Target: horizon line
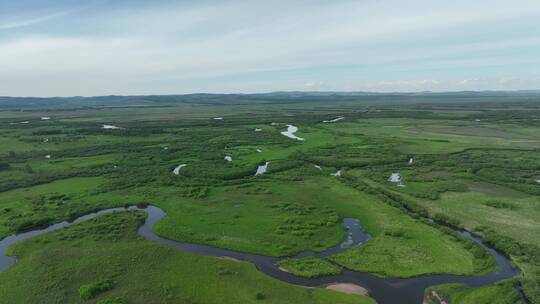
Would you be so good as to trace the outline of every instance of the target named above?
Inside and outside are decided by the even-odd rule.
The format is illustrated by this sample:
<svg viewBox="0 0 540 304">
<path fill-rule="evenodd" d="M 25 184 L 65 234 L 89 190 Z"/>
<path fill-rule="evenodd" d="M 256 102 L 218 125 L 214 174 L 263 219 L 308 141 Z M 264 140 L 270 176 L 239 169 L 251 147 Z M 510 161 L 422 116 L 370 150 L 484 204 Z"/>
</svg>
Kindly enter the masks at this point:
<svg viewBox="0 0 540 304">
<path fill-rule="evenodd" d="M 37 96 L 30 96 L 0 95 L 0 98 L 40 98 L 44 99 L 57 98 L 63 98 L 67 99 L 72 98 L 87 98 L 110 97 L 138 97 L 161 96 L 178 96 L 201 95 L 259 95 L 282 94 L 300 93 L 307 94 L 362 94 L 385 95 L 399 95 L 422 94 L 434 94 L 457 93 L 540 93 L 540 88 L 536 89 L 501 90 L 450 90 L 436 91 L 432 90 L 416 91 L 345 91 L 331 91 L 294 90 L 255 92 L 244 93 L 240 92 L 227 93 L 221 92 L 204 92 L 161 94 L 128 94 L 124 95 L 120 94 L 94 95 L 73 95 Z"/>
</svg>

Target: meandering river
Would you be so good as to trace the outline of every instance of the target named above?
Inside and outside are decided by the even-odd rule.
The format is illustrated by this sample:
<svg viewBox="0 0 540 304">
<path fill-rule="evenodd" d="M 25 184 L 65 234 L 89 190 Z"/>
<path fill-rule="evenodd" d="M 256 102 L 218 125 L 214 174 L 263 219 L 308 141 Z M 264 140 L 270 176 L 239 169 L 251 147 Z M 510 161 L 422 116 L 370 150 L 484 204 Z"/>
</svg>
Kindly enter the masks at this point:
<svg viewBox="0 0 540 304">
<path fill-rule="evenodd" d="M 108 213 L 132 210 L 138 210 L 147 212 L 148 216 L 144 224 L 138 229 L 138 233 L 145 239 L 186 251 L 205 256 L 226 257 L 250 262 L 256 265 L 259 270 L 272 277 L 293 284 L 312 287 L 318 287 L 333 283 L 352 283 L 366 288 L 370 296 L 380 304 L 422 304 L 424 289 L 433 285 L 448 283 L 464 283 L 474 287 L 489 285 L 501 280 L 510 278 L 518 274 L 518 270 L 514 268 L 506 257 L 486 245 L 479 239 L 466 232 L 462 234 L 474 241 L 484 248 L 495 258 L 496 264 L 495 270 L 489 274 L 478 276 L 442 275 L 425 275 L 407 279 L 395 278 L 380 278 L 368 273 L 352 271 L 345 268 L 341 274 L 316 278 L 301 278 L 280 270 L 275 264 L 280 258 L 269 256 L 245 253 L 204 245 L 178 242 L 158 236 L 151 230 L 154 224 L 167 216 L 163 210 L 154 206 L 149 206 L 143 209 L 133 206 L 125 208 L 112 208 L 84 215 L 71 222 L 64 221 L 45 228 L 9 236 L 0 241 L 0 272 L 17 262 L 15 257 L 6 256 L 6 249 L 15 242 L 43 234 Z M 299 254 L 294 257 L 316 256 L 323 258 L 343 251 L 349 248 L 361 245 L 369 240 L 369 234 L 363 230 L 359 221 L 355 219 L 345 218 L 342 222 L 348 236 L 340 245 L 317 253 L 307 251 Z"/>
</svg>

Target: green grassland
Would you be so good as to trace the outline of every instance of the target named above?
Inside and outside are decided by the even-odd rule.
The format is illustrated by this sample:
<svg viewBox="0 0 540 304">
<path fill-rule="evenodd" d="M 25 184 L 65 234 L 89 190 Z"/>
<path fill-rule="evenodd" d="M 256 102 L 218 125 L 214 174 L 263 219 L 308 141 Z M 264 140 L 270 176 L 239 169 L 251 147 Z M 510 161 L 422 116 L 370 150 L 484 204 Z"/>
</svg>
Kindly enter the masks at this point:
<svg viewBox="0 0 540 304">
<path fill-rule="evenodd" d="M 397 209 L 382 202 L 374 197 L 346 187 L 334 178 L 320 176 L 293 182 L 278 180 L 292 174 L 288 172 L 266 181 L 254 191 L 249 187 L 234 191 L 227 188 L 222 191 L 213 190 L 205 200 L 196 204 L 187 204 L 183 202 L 181 208 L 172 208 L 169 204 L 157 203 L 170 214 L 167 219 L 157 224 L 156 232 L 168 238 L 205 243 L 231 249 L 276 255 L 294 254 L 306 250 L 322 250 L 338 244 L 343 238 L 343 231 L 337 219 L 344 216 L 359 218 L 374 238 L 361 248 L 374 248 L 361 254 L 354 249 L 341 256 L 336 257 L 335 261 L 350 268 L 377 273 L 384 276 L 413 276 L 426 273 L 447 273 L 466 274 L 482 272 L 489 269 L 490 262 L 484 264 L 484 259 L 476 260 L 468 250 L 452 236 L 447 235 L 428 225 L 404 215 Z M 392 236 L 392 232 L 401 231 L 402 236 Z M 383 263 L 380 258 L 393 262 Z"/>
<path fill-rule="evenodd" d="M 306 258 L 295 259 L 293 258 L 281 260 L 277 263 L 280 267 L 293 274 L 299 276 L 311 278 L 314 277 L 318 277 L 326 275 L 333 275 L 338 274 L 342 271 L 339 268 L 324 260 L 312 257 L 304 257 Z"/>
<path fill-rule="evenodd" d="M 496 285 L 478 288 L 471 288 L 461 284 L 451 284 L 439 285 L 431 287 L 426 290 L 426 304 L 439 304 L 441 299 L 448 303 L 459 304 L 504 304 L 513 303 L 511 304 L 525 303 L 522 297 L 512 284 L 512 282 L 502 282 Z M 438 295 L 434 296 L 433 292 L 434 292 Z"/>
<path fill-rule="evenodd" d="M 453 234 L 449 235 L 417 219 L 412 218 L 404 214 L 398 209 L 382 202 L 375 197 L 360 192 L 356 193 L 344 187 L 335 192 L 350 194 L 358 203 L 346 208 L 348 214 L 358 218 L 373 238 L 362 246 L 346 251 L 330 258 L 335 262 L 351 269 L 370 272 L 381 276 L 398 277 L 407 277 L 430 273 L 444 273 L 465 274 L 482 273 L 491 270 L 492 261 L 488 258 L 482 257 L 475 257 Z"/>
<path fill-rule="evenodd" d="M 172 239 L 200 243 L 204 243 L 234 250 L 280 256 L 292 254 L 306 250 L 321 250 L 339 243 L 343 236 L 343 230 L 339 222 L 337 213 L 328 204 L 319 207 L 303 200 L 287 199 L 264 184 L 258 186 L 246 184 L 241 187 L 233 186 L 212 189 L 205 199 L 185 199 L 180 202 L 177 200 L 165 199 L 171 195 L 163 195 L 163 201 L 157 202 L 168 214 L 167 218 L 156 224 L 155 232 Z"/>
<path fill-rule="evenodd" d="M 335 261 L 349 268 L 372 272 L 385 276 L 412 276 L 428 273 L 446 273 L 465 274 L 478 273 L 488 270 L 490 263 L 476 258 L 455 238 L 406 215 L 376 198 L 345 186 L 333 177 L 315 176 L 303 181 L 282 181 L 292 173 L 282 173 L 273 178 L 268 177 L 255 186 L 251 183 L 213 188 L 203 199 L 190 197 L 173 187 L 163 187 L 156 189 L 140 188 L 137 192 L 120 190 L 102 193 L 98 191 L 103 181 L 98 178 L 80 178 L 64 180 L 45 185 L 9 191 L 0 196 L 3 200 L 12 202 L 11 206 L 26 204 L 29 209 L 20 211 L 14 221 L 22 220 L 22 225 L 27 225 L 29 218 L 34 222 L 57 222 L 68 213 L 70 219 L 75 214 L 83 214 L 92 210 L 141 202 L 151 202 L 161 207 L 168 213 L 168 217 L 155 225 L 155 231 L 165 237 L 181 241 L 207 244 L 235 250 L 279 256 L 290 255 L 306 250 L 320 251 L 339 244 L 343 238 L 343 229 L 338 218 L 347 216 L 359 218 L 374 238 L 361 248 L 372 248 L 360 253 L 353 250 L 336 257 Z M 50 200 L 51 196 L 58 195 L 58 189 L 69 187 L 71 191 L 61 192 L 69 198 L 62 205 Z M 44 208 L 36 211 L 32 197 L 35 192 L 45 196 Z M 17 226 L 9 221 L 4 230 Z M 393 262 L 383 263 L 381 257 Z M 51 193 L 43 191 L 44 186 Z M 359 263 L 363 260 L 371 263 Z M 421 267 L 413 265 L 421 263 Z"/>
<path fill-rule="evenodd" d="M 285 257 L 305 250 L 320 251 L 337 245 L 345 238 L 341 218 L 356 217 L 373 238 L 363 245 L 330 258 L 333 262 L 350 269 L 370 272 L 383 277 L 408 277 L 432 273 L 477 274 L 490 272 L 494 261 L 484 252 L 441 224 L 471 230 L 511 257 L 523 273 L 515 282 L 532 303 L 540 303 L 540 185 L 540 120 L 538 104 L 495 97 L 487 99 L 381 102 L 368 101 L 251 103 L 245 101 L 230 104 L 193 102 L 107 107 L 97 104 L 90 107 L 69 106 L 16 110 L 0 108 L 0 236 L 62 221 L 99 209 L 130 204 L 152 203 L 167 211 L 168 217 L 154 225 L 155 233 L 174 240 L 206 244 L 240 251 Z M 284 303 L 286 296 L 308 303 L 335 301 L 340 295 L 314 289 L 310 291 L 270 280 L 247 264 L 193 256 L 143 241 L 133 234 L 138 216 L 105 216 L 103 221 L 121 221 L 132 230 L 104 233 L 121 241 L 99 239 L 94 222 L 71 228 L 25 242 L 10 249 L 21 258 L 17 265 L 0 274 L 0 294 L 13 303 L 40 302 L 40 293 L 57 302 L 79 302 L 78 289 L 93 290 L 115 283 L 93 301 L 123 297 L 128 304 L 143 301 L 215 303 L 215 297 L 249 303 L 256 300 L 258 291 L 268 302 Z M 500 285 L 475 289 L 456 288 L 456 303 L 486 303 L 502 290 L 515 290 L 513 286 Z M 286 260 L 289 271 L 311 276 L 328 269 L 325 261 Z M 280 134 L 289 123 L 298 126 L 303 141 L 292 140 Z M 256 166 L 269 161 L 268 173 L 255 177 Z M 404 188 L 387 180 L 392 173 L 400 173 Z M 235 275 L 221 275 L 219 267 L 232 267 Z M 177 176 L 171 173 L 178 164 L 187 164 Z M 321 122 L 339 116 L 346 118 L 333 124 Z M 340 303 L 365 300 L 343 296 Z M 117 125 L 122 129 L 102 129 L 103 124 Z M 216 287 L 201 288 L 205 279 Z M 188 266 L 201 262 L 201 272 Z M 37 290 L 25 299 L 23 290 Z M 509 298 L 499 297 L 500 303 L 512 303 Z M 341 169 L 342 177 L 329 175 Z M 224 156 L 232 156 L 233 162 L 224 161 Z M 229 288 L 240 288 L 237 296 Z M 112 260 L 100 266 L 99 261 Z"/>
<path fill-rule="evenodd" d="M 496 148 L 506 147 L 539 148 L 540 144 L 536 131 L 540 133 L 540 127 L 525 127 L 507 124 L 501 125 L 497 123 L 480 122 L 464 120 L 427 119 L 409 118 L 369 118 L 324 126 L 327 128 L 351 135 L 356 134 L 367 135 L 380 138 L 385 137 L 403 140 L 399 150 L 407 153 L 416 154 L 432 154 L 458 152 L 466 149 L 491 147 Z"/>
<path fill-rule="evenodd" d="M 0 275 L 0 293 L 3 303 L 102 303 L 114 299 L 120 303 L 292 303 L 372 303 L 368 298 L 343 294 L 318 288 L 304 288 L 286 284 L 261 274 L 251 264 L 199 256 L 174 250 L 142 239 L 136 234 L 136 230 L 144 219 L 144 213 L 134 212 L 122 212 L 102 216 L 67 228 L 22 242 L 10 248 L 10 254 L 16 255 L 20 261 Z M 95 290 L 89 300 L 81 290 L 104 281 L 111 282 L 109 287 Z"/>
</svg>

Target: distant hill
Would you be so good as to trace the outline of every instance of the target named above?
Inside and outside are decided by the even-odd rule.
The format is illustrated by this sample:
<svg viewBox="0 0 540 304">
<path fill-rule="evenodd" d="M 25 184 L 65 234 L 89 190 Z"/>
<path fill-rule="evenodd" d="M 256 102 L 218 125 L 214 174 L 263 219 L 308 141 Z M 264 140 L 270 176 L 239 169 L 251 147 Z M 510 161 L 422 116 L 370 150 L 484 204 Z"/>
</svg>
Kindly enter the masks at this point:
<svg viewBox="0 0 540 304">
<path fill-rule="evenodd" d="M 173 106 L 179 104 L 219 105 L 228 104 L 284 103 L 352 101 L 383 103 L 403 101 L 416 101 L 420 103 L 427 101 L 432 102 L 438 100 L 447 102 L 451 100 L 457 101 L 468 99 L 478 100 L 483 98 L 487 101 L 491 98 L 495 99 L 506 98 L 515 99 L 516 101 L 531 100 L 537 101 L 540 97 L 540 90 L 529 90 L 525 91 L 472 91 L 450 92 L 379 93 L 373 92 L 314 92 L 292 91 L 249 94 L 218 94 L 204 93 L 175 95 L 121 96 L 116 95 L 87 97 L 76 96 L 72 97 L 0 97 L 0 109 L 22 109 L 50 107 L 71 109 L 78 108 L 137 107 Z"/>
</svg>

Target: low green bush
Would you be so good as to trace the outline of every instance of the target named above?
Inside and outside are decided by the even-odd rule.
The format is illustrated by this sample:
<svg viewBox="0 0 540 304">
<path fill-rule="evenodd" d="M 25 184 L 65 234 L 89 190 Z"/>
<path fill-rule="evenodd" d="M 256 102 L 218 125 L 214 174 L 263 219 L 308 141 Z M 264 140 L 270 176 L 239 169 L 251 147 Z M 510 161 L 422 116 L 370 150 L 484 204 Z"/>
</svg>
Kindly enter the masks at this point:
<svg viewBox="0 0 540 304">
<path fill-rule="evenodd" d="M 506 202 L 495 200 L 490 200 L 483 203 L 487 206 L 492 207 L 498 209 L 508 209 L 512 210 L 516 209 L 516 206 Z"/>
<path fill-rule="evenodd" d="M 83 285 L 80 286 L 79 291 L 79 295 L 81 299 L 85 300 L 89 300 L 94 298 L 101 293 L 110 290 L 114 287 L 114 284 L 112 280 L 108 279 L 104 279 L 97 282 Z"/>
<path fill-rule="evenodd" d="M 263 300 L 265 299 L 265 295 L 263 293 L 259 292 L 256 294 L 256 299 L 259 300 Z"/>
<path fill-rule="evenodd" d="M 116 297 L 112 298 L 108 298 L 101 300 L 95 303 L 97 304 L 125 304 L 128 302 L 122 297 Z"/>
</svg>

